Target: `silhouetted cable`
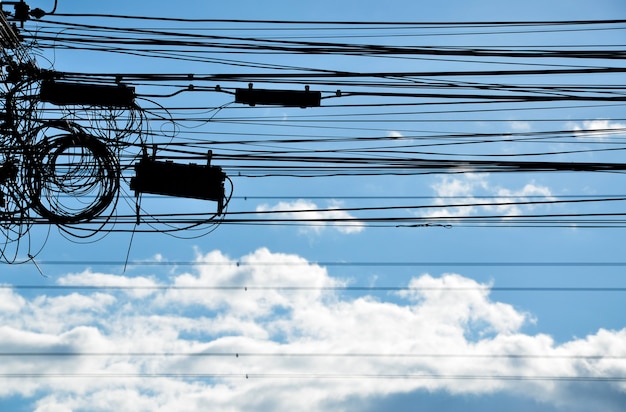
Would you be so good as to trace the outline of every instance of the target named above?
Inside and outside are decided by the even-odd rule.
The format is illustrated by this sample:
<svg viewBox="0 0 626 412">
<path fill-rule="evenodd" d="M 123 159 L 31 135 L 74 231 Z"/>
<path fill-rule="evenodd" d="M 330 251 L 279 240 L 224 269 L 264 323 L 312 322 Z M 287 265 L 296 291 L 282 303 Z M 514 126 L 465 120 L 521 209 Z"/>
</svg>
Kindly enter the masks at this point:
<svg viewBox="0 0 626 412">
<path fill-rule="evenodd" d="M 185 231 L 193 237 L 211 232 L 217 224 L 402 228 L 498 227 L 538 227 L 625 228 L 625 217 L 609 204 L 623 198 L 493 197 L 472 197 L 466 202 L 438 199 L 431 205 L 412 205 L 407 208 L 430 211 L 433 217 L 407 216 L 393 196 L 383 205 L 353 205 L 339 208 L 251 211 L 234 210 L 220 217 L 190 208 L 183 213 L 152 213 L 149 206 L 162 204 L 157 196 L 137 196 L 130 187 L 138 159 L 150 156 L 154 164 L 205 162 L 208 149 L 233 179 L 287 177 L 332 179 L 339 177 L 394 178 L 398 176 L 458 175 L 464 173 L 539 173 L 552 172 L 603 173 L 603 177 L 625 174 L 626 166 L 615 160 L 626 147 L 623 125 L 615 118 L 588 123 L 586 116 L 547 116 L 545 110 L 577 110 L 618 108 L 626 103 L 626 88 L 615 78 L 624 72 L 622 45 L 609 42 L 579 43 L 577 34 L 563 40 L 562 33 L 583 34 L 593 30 L 626 30 L 626 20 L 600 20 L 521 22 L 396 22 L 235 20 L 56 14 L 29 23 L 18 35 L 4 19 L 0 25 L 0 35 L 8 46 L 0 57 L 8 68 L 2 79 L 5 90 L 8 133 L 0 153 L 0 165 L 6 173 L 1 192 L 7 193 L 8 207 L 0 216 L 9 243 L 20 241 L 32 228 L 56 223 L 62 233 L 75 240 L 89 240 L 112 232 L 131 233 L 160 232 L 181 237 Z M 30 55 L 47 53 L 50 48 L 80 53 L 122 53 L 122 57 L 190 63 L 178 72 L 129 72 L 123 63 L 113 72 L 88 73 L 39 69 Z M 295 114 L 296 107 L 274 111 L 274 99 L 270 108 L 238 107 L 236 95 L 247 87 L 254 90 L 311 90 L 321 95 L 321 107 Z M 359 68 L 372 59 L 397 63 L 424 61 L 434 64 L 432 70 L 358 71 L 323 67 L 332 60 L 322 60 L 318 68 L 299 63 L 298 56 L 315 54 L 350 59 Z M 476 133 L 470 121 L 503 122 L 502 112 L 533 111 L 518 121 L 571 124 L 533 130 L 530 123 L 515 133 Z M 509 38 L 503 45 L 441 43 L 437 36 L 532 35 L 559 32 L 559 42 L 545 36 L 539 43 Z M 131 92 L 125 104 L 109 103 L 87 91 Z M 224 73 L 198 73 L 196 63 L 226 65 Z M 560 213 L 525 213 L 534 206 L 569 206 Z M 514 215 L 485 212 L 488 207 L 525 208 Z M 51 86 L 82 91 L 76 96 L 50 95 Z M 48 133 L 50 124 L 72 124 L 60 133 Z M 293 57 L 291 64 L 273 63 L 278 54 Z M 431 130 L 410 130 L 410 123 L 431 124 Z M 14 165 L 27 165 L 27 172 L 11 177 Z M 588 214 L 584 204 L 606 206 Z M 442 122 L 458 125 L 458 131 L 442 128 Z M 476 207 L 481 211 L 462 215 L 457 211 Z M 582 162 L 583 155 L 596 155 L 598 161 Z M 202 94 L 211 100 L 189 104 Z M 86 16 L 100 18 L 91 25 Z M 435 216 L 453 210 L 452 216 Z"/>
</svg>

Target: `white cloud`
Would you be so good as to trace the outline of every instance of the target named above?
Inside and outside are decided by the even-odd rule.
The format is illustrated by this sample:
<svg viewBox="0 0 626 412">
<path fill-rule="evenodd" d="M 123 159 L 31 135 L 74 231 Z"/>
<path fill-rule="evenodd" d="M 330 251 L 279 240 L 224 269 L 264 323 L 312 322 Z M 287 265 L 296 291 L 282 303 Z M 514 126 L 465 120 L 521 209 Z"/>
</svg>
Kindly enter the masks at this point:
<svg viewBox="0 0 626 412">
<path fill-rule="evenodd" d="M 509 123 L 509 127 L 515 132 L 528 132 L 532 130 L 532 127 L 530 123 L 525 121 L 510 121 Z"/>
<path fill-rule="evenodd" d="M 18 312 L 14 312 L 14 321 L 11 325 L 18 327 L 27 327 L 27 330 L 53 334 L 61 333 L 71 327 L 94 323 L 112 308 L 117 301 L 113 295 L 99 292 L 88 294 L 75 293 L 65 295 L 55 296 L 41 295 L 26 302 Z"/>
<path fill-rule="evenodd" d="M 10 289 L 0 289 L 0 312 L 16 312 L 20 310 L 25 304 L 25 300 L 20 296 L 16 294 Z"/>
<path fill-rule="evenodd" d="M 480 174 L 466 173 L 460 176 L 442 176 L 439 181 L 431 186 L 436 196 L 434 203 L 436 207 L 420 216 L 442 218 L 475 215 L 485 212 L 494 213 L 504 216 L 514 216 L 522 214 L 526 210 L 532 210 L 536 205 L 529 204 L 521 205 L 511 203 L 522 203 L 532 201 L 552 201 L 556 199 L 548 187 L 536 184 L 534 181 L 526 184 L 520 189 L 515 190 L 492 185 L 489 181 L 489 174 Z"/>
<path fill-rule="evenodd" d="M 409 285 L 410 290 L 399 294 L 421 303 L 425 306 L 437 308 L 444 307 L 448 309 L 437 313 L 427 314 L 433 319 L 437 318 L 444 322 L 450 319 L 458 321 L 465 325 L 470 325 L 476 322 L 483 322 L 482 332 L 509 333 L 520 329 L 529 316 L 515 311 L 512 306 L 499 303 L 494 303 L 488 306 L 483 304 L 489 294 L 489 285 L 482 285 L 456 274 L 447 274 L 440 278 L 435 278 L 429 275 L 424 275 L 411 281 Z"/>
<path fill-rule="evenodd" d="M 299 199 L 293 202 L 280 202 L 273 206 L 265 204 L 259 205 L 256 210 L 258 212 L 278 212 L 274 216 L 280 219 L 285 219 L 302 220 L 304 224 L 308 224 L 301 231 L 311 233 L 320 233 L 325 227 L 333 227 L 338 231 L 345 234 L 352 234 L 362 232 L 365 226 L 346 211 L 336 210 L 342 208 L 342 203 L 337 201 L 331 201 L 325 210 L 320 210 L 316 204 L 308 200 Z"/>
<path fill-rule="evenodd" d="M 603 119 L 597 119 L 595 120 L 590 120 L 582 122 L 582 124 L 571 124 L 570 126 L 574 131 L 576 136 L 580 138 L 588 138 L 588 137 L 600 139 L 605 139 L 613 136 L 626 134 L 626 124 Z"/>
<path fill-rule="evenodd" d="M 132 294 L 137 297 L 144 297 L 154 292 L 154 288 L 158 286 L 157 282 L 153 278 L 140 276 L 134 277 L 130 277 L 114 275 L 99 273 L 95 273 L 90 270 L 86 270 L 81 273 L 73 274 L 69 274 L 59 280 L 59 284 L 66 286 L 89 286 L 94 285 L 113 288 L 117 287 L 128 288 L 124 292 Z M 138 289 L 132 289 L 133 287 Z"/>
<path fill-rule="evenodd" d="M 298 256 L 271 252 L 264 247 L 234 262 L 217 250 L 197 257 L 198 268 L 196 273 L 184 273 L 174 277 L 172 281 L 173 285 L 190 289 L 168 291 L 157 299 L 165 305 L 178 304 L 202 306 L 209 309 L 239 316 L 244 318 L 265 316 L 278 307 L 286 310 L 318 301 L 323 295 L 322 290 L 291 290 L 298 287 L 325 288 L 344 285 L 339 280 L 329 277 L 325 268 L 310 263 Z M 260 286 L 280 286 L 284 289 L 259 289 Z M 239 286 L 234 290 L 222 290 L 233 285 Z"/>
<path fill-rule="evenodd" d="M 1 378 L 0 396 L 21 395 L 33 401 L 35 411 L 128 410 L 140 411 L 197 410 L 327 410 L 330 401 L 334 410 L 351 410 L 350 400 L 389 396 L 419 390 L 476 395 L 494 393 L 513 394 L 573 409 L 594 394 L 579 394 L 577 384 L 560 381 L 477 379 L 442 379 L 441 376 L 503 376 L 522 377 L 555 376 L 563 378 L 625 376 L 626 364 L 613 358 L 626 355 L 626 329 L 619 331 L 600 330 L 592 335 L 557 345 L 548 335 L 530 335 L 523 332 L 523 326 L 534 318 L 507 303 L 490 300 L 490 286 L 453 273 L 437 277 L 426 274 L 410 280 L 407 290 L 380 299 L 366 294 L 355 298 L 344 298 L 332 288 L 346 284 L 328 275 L 327 270 L 298 256 L 259 250 L 234 260 L 217 251 L 198 256 L 195 270 L 176 275 L 166 284 L 179 289 L 159 290 L 144 296 L 119 291 L 72 293 L 67 295 L 26 297 L 7 290 L 13 302 L 12 310 L 0 312 L 0 348 L 5 351 L 72 353 L 102 353 L 98 356 L 4 357 L 0 367 L 1 375 L 32 373 L 80 375 L 75 378 Z M 612 410 L 604 401 L 606 393 L 623 394 L 626 390 L 623 382 L 605 382 L 602 393 L 593 398 L 597 410 Z M 113 281 L 131 286 L 137 281 L 117 276 L 84 272 L 92 281 Z M 158 374 L 147 378 L 97 378 L 92 374 Z M 77 284 L 76 273 L 59 279 L 59 284 Z M 395 379 L 365 377 L 393 374 Z M 42 319 L 55 327 L 42 327 Z M 140 284 L 151 285 L 144 277 Z M 164 354 L 140 356 L 136 353 Z M 191 379 L 190 374 L 206 375 Z"/>
<path fill-rule="evenodd" d="M 387 133 L 387 137 L 394 139 L 399 139 L 404 138 L 404 135 L 401 133 L 397 131 L 390 131 Z"/>
</svg>

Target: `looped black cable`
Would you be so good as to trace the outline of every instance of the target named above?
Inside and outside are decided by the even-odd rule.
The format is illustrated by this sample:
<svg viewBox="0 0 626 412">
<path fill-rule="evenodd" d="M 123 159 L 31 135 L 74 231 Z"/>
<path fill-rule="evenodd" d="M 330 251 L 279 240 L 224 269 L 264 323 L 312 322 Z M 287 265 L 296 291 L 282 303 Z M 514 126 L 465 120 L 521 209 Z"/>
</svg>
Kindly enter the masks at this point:
<svg viewBox="0 0 626 412">
<path fill-rule="evenodd" d="M 30 138 L 39 142 L 32 147 L 27 166 L 27 189 L 31 199 L 34 211 L 54 224 L 61 225 L 89 222 L 98 217 L 111 205 L 118 196 L 120 175 L 120 169 L 118 159 L 105 143 L 96 137 L 86 133 L 77 125 L 61 121 L 52 121 L 34 130 L 34 134 L 42 134 L 42 136 Z M 51 135 L 46 134 L 55 130 L 59 132 Z"/>
</svg>

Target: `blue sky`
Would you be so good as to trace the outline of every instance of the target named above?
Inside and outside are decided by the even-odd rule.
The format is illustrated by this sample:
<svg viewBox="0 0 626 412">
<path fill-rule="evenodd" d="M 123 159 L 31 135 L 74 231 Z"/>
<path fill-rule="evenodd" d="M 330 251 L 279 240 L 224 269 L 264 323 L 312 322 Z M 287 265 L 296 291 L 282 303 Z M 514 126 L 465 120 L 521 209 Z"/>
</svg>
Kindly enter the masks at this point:
<svg viewBox="0 0 626 412">
<path fill-rule="evenodd" d="M 450 93 L 503 96 L 522 93 L 548 95 L 541 86 L 558 87 L 561 93 L 583 94 L 576 87 L 609 86 L 619 93 L 624 73 L 548 75 L 436 76 L 425 72 L 489 71 L 624 66 L 620 59 L 422 55 L 367 55 L 226 52 L 209 47 L 221 43 L 235 46 L 266 38 L 265 45 L 286 40 L 405 47 L 521 50 L 623 50 L 626 26 L 512 26 L 487 24 L 480 27 L 320 27 L 242 22 L 177 22 L 78 16 L 85 14 L 243 20 L 423 22 L 482 22 L 620 19 L 626 17 L 626 5 L 620 1 L 497 2 L 493 1 L 318 1 L 313 3 L 232 1 L 216 7 L 200 1 L 59 2 L 54 15 L 24 24 L 38 67 L 64 72 L 102 74 L 110 81 L 123 72 L 122 82 L 136 87 L 138 110 L 146 119 L 124 139 L 157 143 L 166 157 L 175 143 L 206 140 L 191 147 L 201 156 L 209 148 L 231 179 L 233 194 L 223 223 L 167 234 L 152 231 L 167 228 L 151 217 L 159 213 L 215 213 L 217 203 L 146 195 L 141 200 L 141 225 L 134 225 L 136 201 L 128 185 L 132 170 L 125 171 L 119 202 L 105 211 L 118 217 L 103 227 L 123 230 L 80 239 L 82 224 L 66 233 L 53 225 L 33 225 L 19 241 L 7 242 L 5 256 L 0 283 L 0 405 L 3 410 L 71 411 L 116 410 L 382 410 L 553 411 L 620 410 L 626 402 L 626 344 L 623 222 L 597 229 L 604 217 L 592 216 L 585 223 L 578 214 L 623 213 L 623 172 L 500 172 L 459 164 L 458 173 L 391 175 L 311 177 L 247 176 L 254 161 L 234 158 L 243 153 L 314 156 L 372 156 L 374 162 L 395 157 L 440 160 L 622 163 L 626 128 L 623 103 L 594 100 L 511 102 L 439 97 Z M 96 33 L 54 22 L 116 27 L 229 37 L 206 44 L 206 50 L 190 46 L 175 59 L 131 55 L 117 52 L 68 49 L 66 38 Z M 322 92 L 322 108 L 302 108 L 236 105 L 228 91 L 248 87 L 249 77 L 257 88 L 303 90 L 305 85 Z M 91 131 L 111 122 L 90 109 L 38 103 L 42 116 L 71 118 Z M 359 73 L 419 72 L 425 75 L 357 78 L 367 84 L 313 77 L 319 70 Z M 181 80 L 139 80 L 132 73 L 195 75 Z M 240 79 L 201 80 L 201 75 L 244 73 Z M 121 155 L 135 159 L 141 149 L 129 144 Z M 53 1 L 30 1 L 31 8 L 52 9 Z M 297 72 L 302 76 L 290 84 L 281 74 Z M 540 219 L 566 215 L 545 225 Z M 422 94 L 399 98 L 392 92 Z M 236 217 L 256 220 L 237 225 Z M 259 74 L 277 74 L 268 81 Z M 305 68 L 285 70 L 275 65 Z M 126 111 L 116 121 L 127 122 Z"/>
</svg>

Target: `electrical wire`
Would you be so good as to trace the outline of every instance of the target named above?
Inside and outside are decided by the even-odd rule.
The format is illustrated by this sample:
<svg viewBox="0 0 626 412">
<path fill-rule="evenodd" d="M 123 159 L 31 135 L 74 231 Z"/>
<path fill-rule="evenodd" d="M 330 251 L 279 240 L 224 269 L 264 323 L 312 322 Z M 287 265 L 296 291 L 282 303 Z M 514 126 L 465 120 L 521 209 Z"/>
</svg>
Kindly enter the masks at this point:
<svg viewBox="0 0 626 412">
<path fill-rule="evenodd" d="M 560 199 L 552 195 L 531 199 L 526 196 L 462 202 L 437 197 L 430 204 L 402 206 L 397 204 L 327 208 L 252 211 L 230 210 L 222 215 L 202 212 L 159 213 L 161 196 L 145 196 L 132 188 L 137 164 L 149 150 L 154 162 L 204 162 L 209 149 L 225 174 L 230 194 L 224 197 L 224 211 L 233 197 L 233 180 L 251 178 L 391 178 L 405 176 L 455 176 L 467 173 L 564 173 L 622 175 L 626 168 L 615 156 L 626 149 L 625 127 L 615 118 L 586 126 L 587 110 L 624 106 L 626 90 L 616 78 L 623 72 L 621 44 L 577 42 L 588 30 L 623 31 L 626 20 L 513 22 L 505 27 L 496 22 L 334 22 L 147 18 L 127 16 L 58 14 L 56 0 L 53 10 L 17 33 L 5 18 L 0 26 L 3 41 L 16 47 L 3 49 L 3 62 L 15 69 L 3 77 L 9 133 L 0 162 L 9 171 L 14 165 L 25 170 L 0 182 L 12 211 L 2 214 L 8 245 L 19 243 L 34 227 L 53 224 L 70 239 L 92 242 L 109 233 L 161 232 L 175 236 L 200 237 L 221 225 L 259 225 L 414 228 L 490 227 L 554 227 L 623 228 L 622 213 L 609 206 L 622 198 Z M 76 53 L 117 53 L 124 57 L 190 63 L 190 72 L 139 73 L 121 70 L 96 73 L 39 69 L 30 56 L 52 50 Z M 233 102 L 241 83 L 268 84 L 277 89 L 308 85 L 320 89 L 322 106 L 302 114 L 276 112 L 274 108 L 240 107 Z M 132 89 L 134 104 L 124 107 L 81 104 L 51 104 L 40 97 L 43 82 L 94 86 L 93 90 Z M 501 114 L 524 110 L 535 114 L 516 121 L 579 124 L 505 133 L 466 130 L 470 122 L 507 122 Z M 360 62 L 389 61 L 402 63 L 397 71 L 348 71 L 334 67 L 311 67 L 300 58 L 304 55 L 338 56 Z M 568 211 L 515 214 L 483 213 L 492 208 L 537 208 L 571 207 Z M 542 43 L 518 41 L 538 33 L 572 36 L 570 41 L 553 43 L 548 36 Z M 203 62 L 228 66 L 229 72 L 209 73 L 192 70 Z M 542 114 L 555 109 L 579 110 L 582 116 L 562 119 Z M 441 36 L 473 35 L 476 42 L 441 44 Z M 403 63 L 419 61 L 435 65 L 418 72 Z M 430 122 L 432 130 L 414 130 L 398 125 Z M 490 44 L 492 35 L 511 36 L 507 46 Z M 447 210 L 465 211 L 477 207 L 483 212 L 436 216 Z M 434 216 L 405 216 L 418 210 L 435 211 Z M 289 65 L 274 61 L 279 54 L 293 57 Z M 493 152 L 494 145 L 513 145 L 505 152 Z M 442 123 L 459 125 L 460 130 L 441 130 Z M 201 95 L 216 100 L 208 108 Z M 585 204 L 604 208 L 588 213 Z M 597 161 L 583 160 L 594 155 L 603 157 Z"/>
<path fill-rule="evenodd" d="M 350 380 L 354 379 L 383 380 L 397 379 L 406 380 L 475 380 L 508 381 L 544 381 L 590 383 L 624 382 L 626 377 L 618 376 L 587 376 L 527 375 L 439 375 L 426 373 L 422 374 L 362 374 L 352 373 L 348 374 L 330 373 L 198 373 L 120 373 L 105 372 L 101 373 L 0 373 L 0 378 L 25 379 L 68 379 L 72 378 L 83 379 L 136 379 L 155 378 L 190 379 L 194 380 L 203 379 L 275 379 L 322 380 Z"/>
<path fill-rule="evenodd" d="M 420 287 L 416 288 L 410 287 L 380 286 L 341 286 L 331 287 L 299 286 L 258 286 L 254 285 L 238 286 L 227 285 L 215 286 L 196 285 L 192 286 L 158 286 L 96 285 L 16 285 L 6 286 L 0 285 L 0 289 L 21 290 L 42 290 L 69 291 L 73 290 L 90 291 L 94 290 L 103 291 L 127 291 L 131 290 L 154 291 L 186 290 L 191 291 L 237 291 L 241 292 L 254 291 L 337 291 L 352 292 L 356 291 L 365 292 L 407 292 L 411 291 L 418 292 L 424 291 L 459 292 L 484 291 L 486 287 Z M 626 287 L 611 286 L 607 287 L 496 287 L 490 286 L 487 290 L 497 292 L 548 292 L 552 293 L 561 292 L 573 293 L 582 292 L 608 293 L 613 292 L 622 293 L 626 292 Z"/>
</svg>

